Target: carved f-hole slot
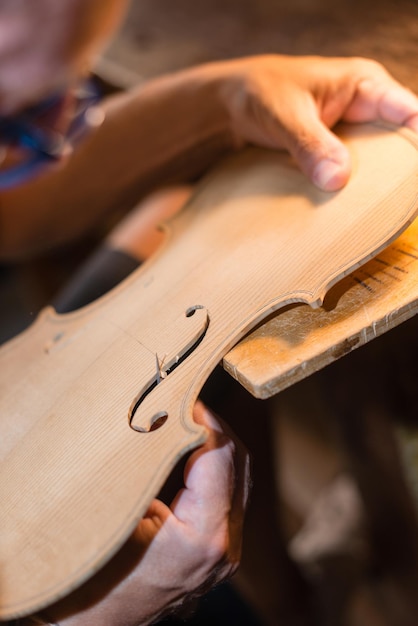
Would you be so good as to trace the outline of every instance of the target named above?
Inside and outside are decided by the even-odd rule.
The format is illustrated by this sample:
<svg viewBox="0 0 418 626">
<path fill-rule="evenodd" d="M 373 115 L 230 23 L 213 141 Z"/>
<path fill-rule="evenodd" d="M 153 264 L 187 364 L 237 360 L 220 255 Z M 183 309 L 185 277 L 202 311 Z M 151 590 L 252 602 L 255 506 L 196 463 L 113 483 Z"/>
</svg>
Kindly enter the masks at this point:
<svg viewBox="0 0 418 626">
<path fill-rule="evenodd" d="M 154 431 L 162 427 L 169 417 L 168 412 L 164 410 L 158 410 L 145 420 L 141 419 L 141 423 L 138 423 L 135 417 L 144 402 L 154 390 L 158 386 L 193 353 L 205 337 L 209 324 L 209 317 L 206 308 L 200 305 L 195 305 L 190 307 L 177 319 L 169 330 L 167 342 L 162 350 L 155 352 L 155 375 L 133 402 L 129 414 L 129 424 L 134 431 L 145 433 Z M 168 343 L 180 342 L 180 347 L 171 347 Z"/>
</svg>

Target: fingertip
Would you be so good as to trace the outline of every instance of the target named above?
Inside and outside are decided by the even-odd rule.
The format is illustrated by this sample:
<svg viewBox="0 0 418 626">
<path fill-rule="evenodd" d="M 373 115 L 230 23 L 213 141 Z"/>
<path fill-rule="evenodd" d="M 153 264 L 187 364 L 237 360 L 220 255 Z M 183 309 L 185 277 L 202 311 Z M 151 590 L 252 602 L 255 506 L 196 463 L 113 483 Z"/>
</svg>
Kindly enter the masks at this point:
<svg viewBox="0 0 418 626">
<path fill-rule="evenodd" d="M 312 172 L 312 182 L 319 188 L 325 191 L 336 191 L 342 188 L 348 181 L 350 174 L 350 169 L 346 164 L 331 160 L 332 159 L 323 159 L 317 163 Z"/>
<path fill-rule="evenodd" d="M 405 126 L 418 133 L 418 113 L 409 118 L 405 124 Z"/>
<path fill-rule="evenodd" d="M 403 125 L 411 127 L 416 131 L 418 124 L 418 97 L 410 90 L 397 84 L 394 88 L 388 89 L 382 96 L 379 101 L 378 113 L 383 120 L 399 125 Z"/>
<path fill-rule="evenodd" d="M 199 400 L 197 400 L 193 408 L 193 417 L 195 422 L 200 424 L 204 424 L 205 422 L 205 413 L 207 410 L 204 404 Z"/>
<path fill-rule="evenodd" d="M 215 416 L 206 406 L 201 400 L 197 400 L 194 406 L 193 413 L 193 418 L 196 423 L 204 426 L 209 429 L 214 430 L 220 430 L 219 423 L 218 419 Z"/>
</svg>

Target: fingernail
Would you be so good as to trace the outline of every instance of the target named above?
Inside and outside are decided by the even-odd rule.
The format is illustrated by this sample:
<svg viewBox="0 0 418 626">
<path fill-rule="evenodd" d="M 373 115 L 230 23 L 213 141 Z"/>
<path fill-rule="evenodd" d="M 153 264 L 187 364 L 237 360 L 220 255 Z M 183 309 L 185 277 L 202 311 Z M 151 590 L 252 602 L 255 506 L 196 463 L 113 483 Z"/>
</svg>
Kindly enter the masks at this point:
<svg viewBox="0 0 418 626">
<path fill-rule="evenodd" d="M 340 189 L 347 181 L 348 177 L 348 173 L 342 164 L 328 159 L 324 159 L 317 164 L 313 171 L 312 180 L 320 188 L 326 191 L 334 191 Z"/>
</svg>

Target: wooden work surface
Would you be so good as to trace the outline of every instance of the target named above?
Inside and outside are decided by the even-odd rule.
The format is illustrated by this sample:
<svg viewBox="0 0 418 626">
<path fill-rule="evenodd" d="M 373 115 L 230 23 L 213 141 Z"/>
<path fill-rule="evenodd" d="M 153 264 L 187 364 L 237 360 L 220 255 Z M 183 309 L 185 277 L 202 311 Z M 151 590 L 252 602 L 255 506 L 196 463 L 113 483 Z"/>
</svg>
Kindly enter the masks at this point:
<svg viewBox="0 0 418 626">
<path fill-rule="evenodd" d="M 418 218 L 392 245 L 351 275 L 346 277 L 330 290 L 321 308 L 313 309 L 304 304 L 292 305 L 281 311 L 245 338 L 225 356 L 223 362 L 225 369 L 249 391 L 258 398 L 267 398 L 292 385 L 410 318 L 418 312 Z"/>
</svg>

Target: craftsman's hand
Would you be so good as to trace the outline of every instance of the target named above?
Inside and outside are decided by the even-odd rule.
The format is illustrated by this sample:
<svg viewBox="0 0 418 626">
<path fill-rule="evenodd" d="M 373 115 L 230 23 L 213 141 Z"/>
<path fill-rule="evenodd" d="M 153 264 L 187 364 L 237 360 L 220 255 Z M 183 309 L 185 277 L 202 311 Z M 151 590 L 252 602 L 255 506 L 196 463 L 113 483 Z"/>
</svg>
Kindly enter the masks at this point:
<svg viewBox="0 0 418 626">
<path fill-rule="evenodd" d="M 365 122 L 381 120 L 396 124 L 408 126 L 418 132 L 418 98 L 392 78 L 380 64 L 374 61 L 356 58 L 287 57 L 270 55 L 233 61 L 218 65 L 218 73 L 224 76 L 224 91 L 234 133 L 238 140 L 272 148 L 284 148 L 290 151 L 304 173 L 318 186 L 326 190 L 336 190 L 346 183 L 350 174 L 350 158 L 347 150 L 330 130 L 340 119 L 349 122 Z"/>
<path fill-rule="evenodd" d="M 195 180 L 229 151 L 250 143 L 275 149 L 288 150 L 306 175 L 320 188 L 331 191 L 341 188 L 349 180 L 351 165 L 347 149 L 330 129 L 340 120 L 351 122 L 383 121 L 408 126 L 418 131 L 418 98 L 393 79 L 381 65 L 371 60 L 351 58 L 296 57 L 269 55 L 206 64 L 148 81 L 133 90 L 112 96 L 104 104 L 106 120 L 61 166 L 19 188 L 2 194 L 0 206 L 0 259 L 9 261 L 39 253 L 49 246 L 68 242 L 102 222 L 104 215 L 133 207 L 141 197 L 164 182 L 190 182 Z M 75 207 L 88 206 L 89 211 L 73 211 Z M 60 198 L 60 212 L 56 210 L 57 193 Z"/>
<path fill-rule="evenodd" d="M 148 624 L 168 612 L 175 610 L 191 599 L 232 574 L 237 567 L 240 556 L 243 517 L 247 502 L 249 485 L 249 464 L 247 452 L 202 405 L 197 403 L 194 415 L 196 421 L 205 425 L 210 433 L 206 443 L 191 455 L 185 468 L 185 488 L 178 493 L 170 507 L 157 500 L 153 501 L 146 516 L 140 523 L 135 533 L 117 556 L 93 579 L 65 600 L 46 611 L 49 621 L 56 621 L 62 626 L 134 626 Z"/>
</svg>

